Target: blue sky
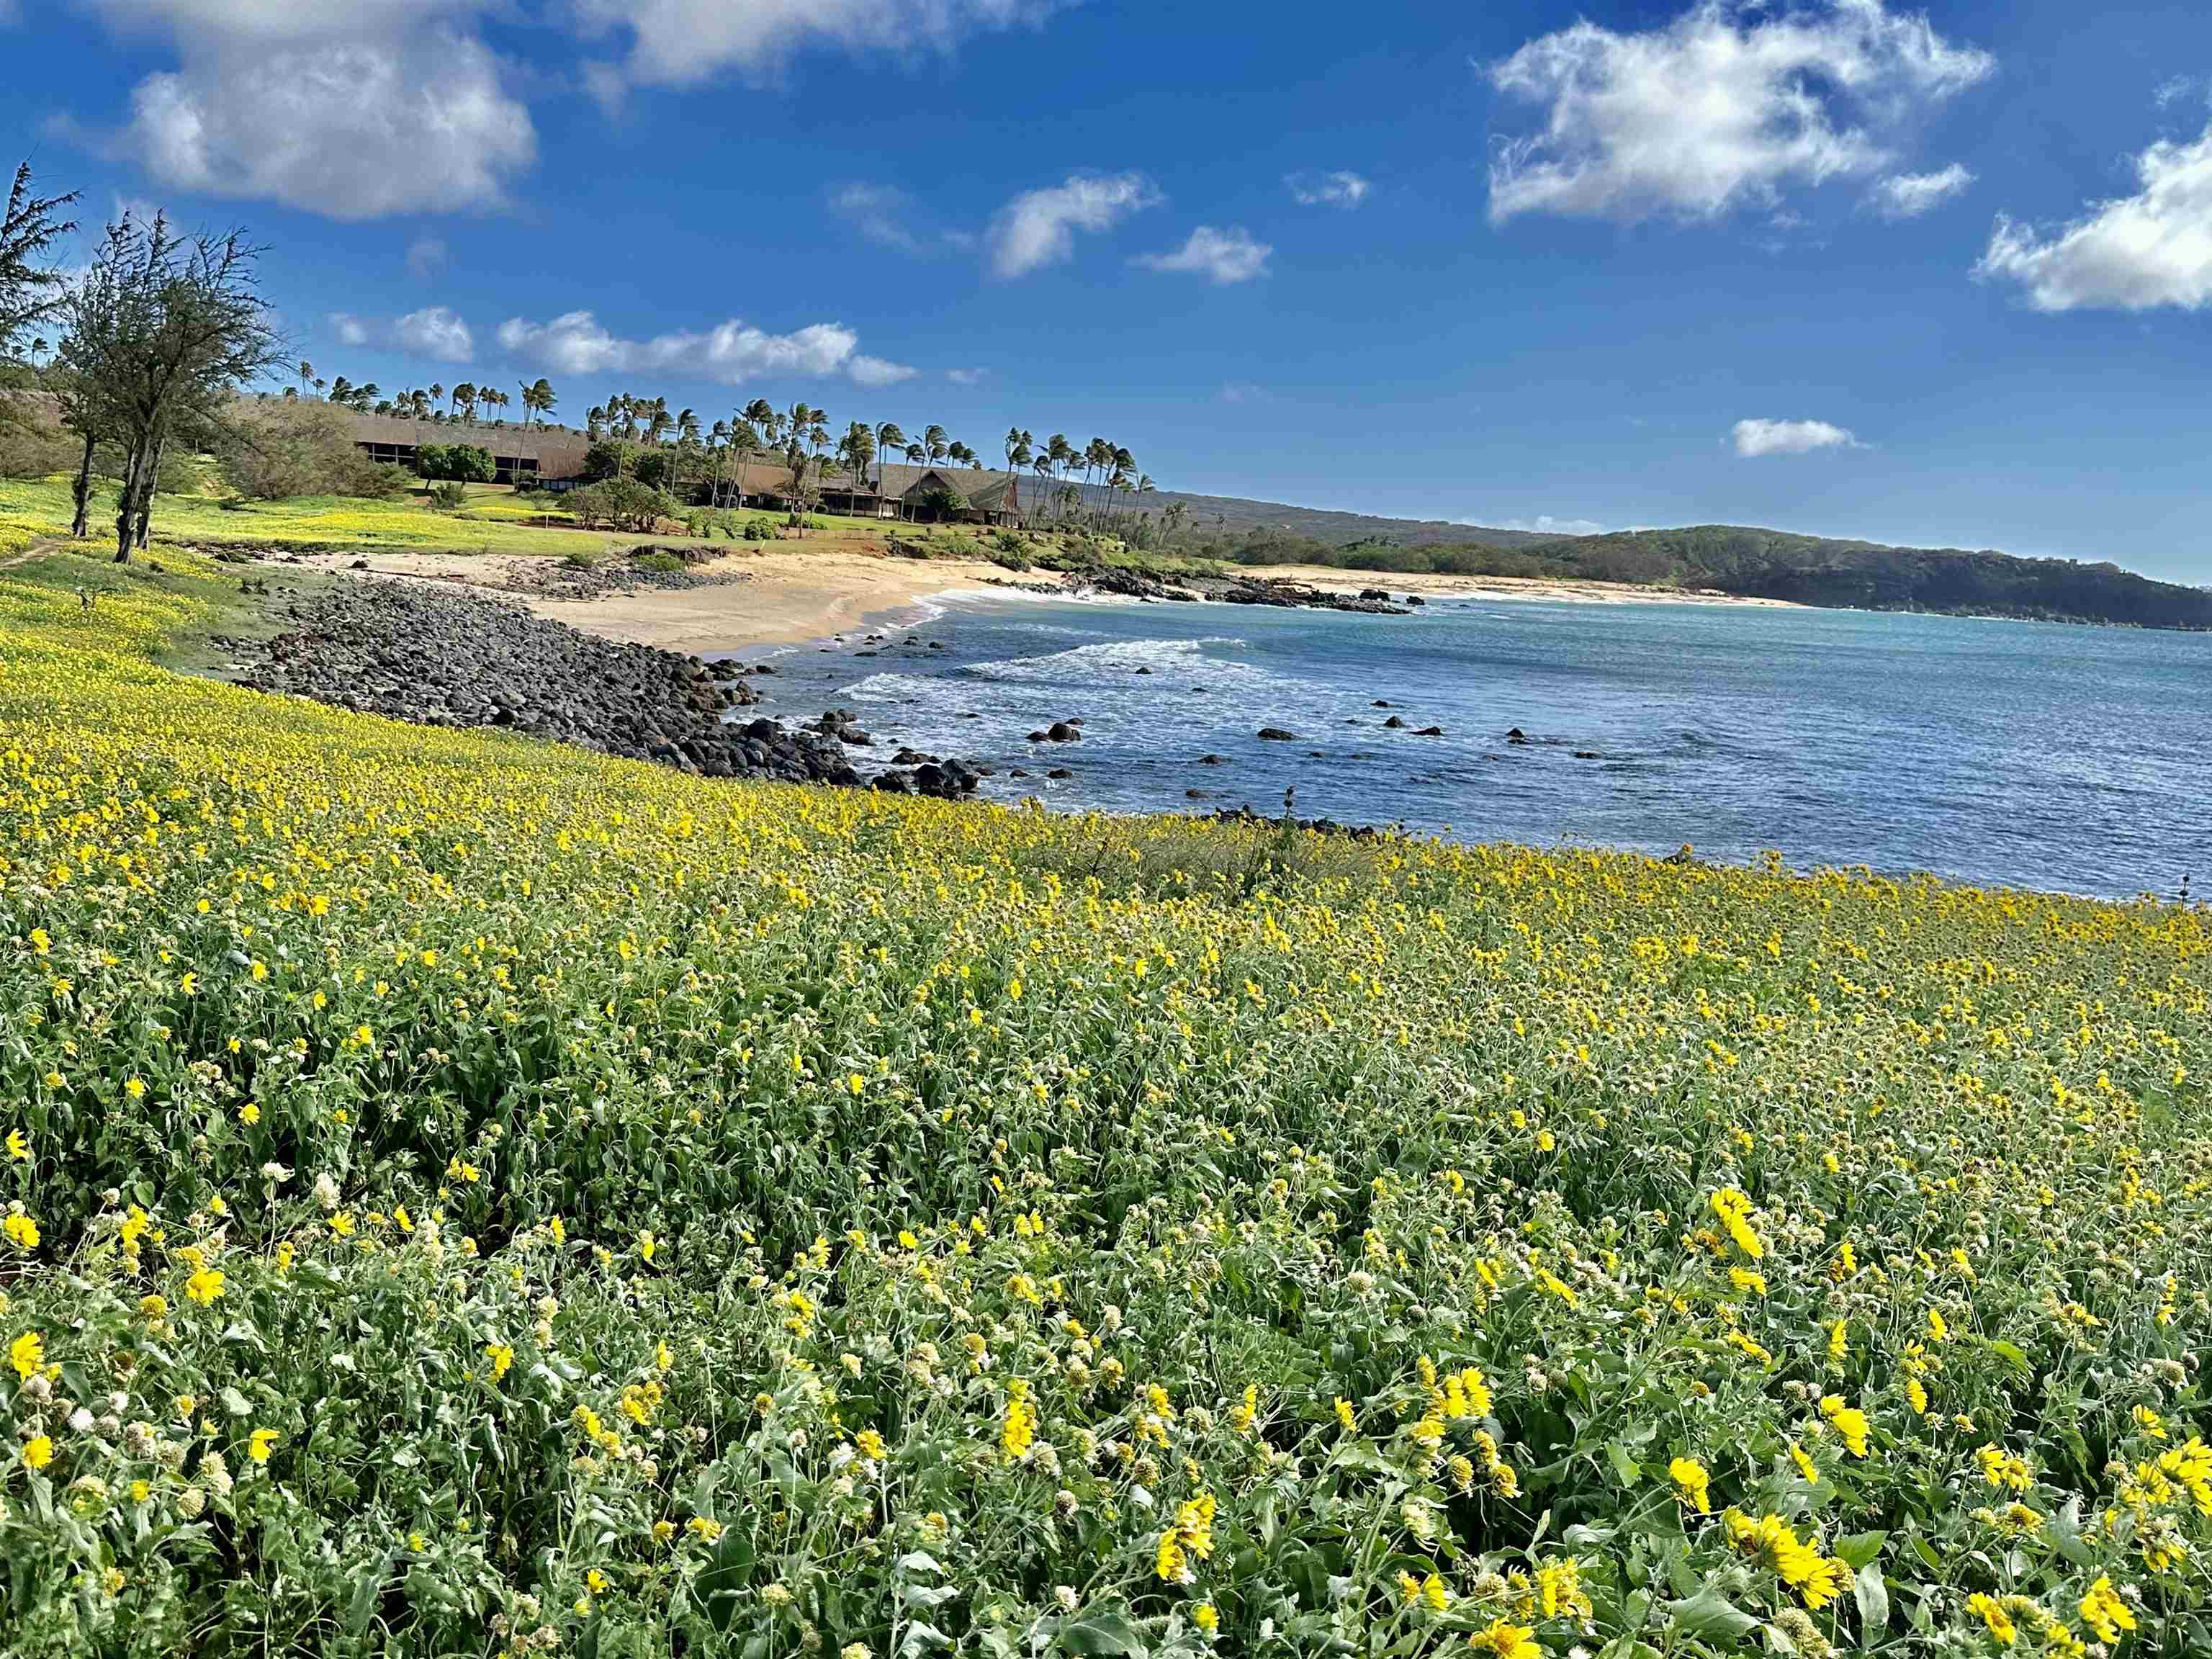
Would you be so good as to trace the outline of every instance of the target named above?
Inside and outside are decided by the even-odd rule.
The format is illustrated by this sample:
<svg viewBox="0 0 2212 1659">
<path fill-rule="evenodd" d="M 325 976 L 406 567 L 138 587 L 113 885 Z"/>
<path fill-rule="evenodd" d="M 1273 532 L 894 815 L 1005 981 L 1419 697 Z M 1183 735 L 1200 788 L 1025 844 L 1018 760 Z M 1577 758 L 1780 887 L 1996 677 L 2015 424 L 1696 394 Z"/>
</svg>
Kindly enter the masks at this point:
<svg viewBox="0 0 2212 1659">
<path fill-rule="evenodd" d="M 1115 439 L 1164 486 L 1488 524 L 1622 526 L 1720 521 L 2101 560 L 2196 583 L 2212 580 L 2212 15 L 2199 5 L 1977 0 L 1911 10 L 1879 0 L 1386 5 L 1355 17 L 1312 6 L 986 0 L 0 0 L 0 154 L 30 153 L 46 183 L 82 187 L 88 219 L 150 203 L 192 224 L 243 224 L 269 245 L 269 290 L 319 373 L 396 385 L 550 377 L 569 419 L 617 389 L 720 413 L 759 394 L 915 428 L 933 421 L 992 457 L 1008 424 Z"/>
</svg>

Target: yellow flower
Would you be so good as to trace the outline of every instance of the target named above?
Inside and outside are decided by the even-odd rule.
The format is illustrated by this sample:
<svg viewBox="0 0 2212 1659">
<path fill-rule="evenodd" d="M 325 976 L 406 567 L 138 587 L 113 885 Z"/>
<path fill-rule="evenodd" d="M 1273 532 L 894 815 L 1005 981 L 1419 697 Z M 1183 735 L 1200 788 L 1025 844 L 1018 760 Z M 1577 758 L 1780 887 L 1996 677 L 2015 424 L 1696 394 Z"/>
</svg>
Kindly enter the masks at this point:
<svg viewBox="0 0 2212 1659">
<path fill-rule="evenodd" d="M 1977 1591 L 1968 1597 L 1968 1607 L 1981 1618 L 1990 1637 L 2000 1645 L 2013 1645 L 2017 1637 L 2017 1627 L 1996 1598 Z"/>
<path fill-rule="evenodd" d="M 1582 1586 L 1578 1562 L 1573 1557 L 1540 1565 L 1536 1573 L 1536 1602 L 1544 1618 L 1587 1618 L 1593 1613 L 1593 1606 Z"/>
<path fill-rule="evenodd" d="M 34 1220 L 29 1215 L 20 1212 L 10 1212 L 0 1224 L 0 1231 L 3 1231 L 8 1239 L 20 1249 L 27 1251 L 35 1249 L 40 1243 L 41 1235 Z"/>
<path fill-rule="evenodd" d="M 224 1294 L 227 1281 L 226 1275 L 221 1271 L 202 1267 L 192 1273 L 186 1281 L 185 1292 L 190 1300 L 203 1305 L 210 1304 Z"/>
<path fill-rule="evenodd" d="M 1670 1462 L 1668 1471 L 1681 1502 L 1700 1515 L 1711 1514 L 1709 1494 L 1710 1474 L 1699 1462 L 1685 1456 L 1677 1456 Z"/>
<path fill-rule="evenodd" d="M 2080 1601 L 2079 1610 L 2083 1621 L 2107 1644 L 2118 1644 L 2124 1632 L 2136 1630 L 2137 1620 L 2130 1607 L 2114 1589 L 2108 1576 L 2100 1576 Z"/>
<path fill-rule="evenodd" d="M 1853 1457 L 1864 1458 L 1869 1455 L 1869 1421 L 1863 1411 L 1847 1405 L 1841 1395 L 1831 1395 L 1822 1397 L 1819 1402 L 1821 1413 L 1844 1439 L 1847 1449 Z"/>
<path fill-rule="evenodd" d="M 46 1360 L 42 1336 L 37 1331 L 26 1331 L 15 1339 L 9 1347 L 9 1359 L 19 1377 L 27 1381 L 41 1369 Z"/>
<path fill-rule="evenodd" d="M 1174 1523 L 1163 1533 L 1156 1552 L 1156 1576 L 1164 1582 L 1188 1583 L 1194 1578 L 1194 1563 L 1210 1557 L 1212 1551 L 1212 1523 L 1216 1514 L 1216 1502 L 1211 1493 L 1201 1492 L 1195 1498 L 1179 1504 Z"/>
<path fill-rule="evenodd" d="M 1543 1650 L 1534 1639 L 1534 1628 L 1498 1620 L 1468 1638 L 1468 1647 L 1476 1653 L 1490 1656 L 1490 1659 L 1543 1659 Z"/>
<path fill-rule="evenodd" d="M 1747 1221 L 1753 1205 L 1748 1196 L 1737 1188 L 1731 1187 L 1718 1190 L 1711 1195 L 1710 1205 L 1738 1249 L 1749 1258 L 1756 1261 L 1764 1256 L 1764 1245 Z"/>
<path fill-rule="evenodd" d="M 1199 1630 L 1210 1636 L 1218 1632 L 1220 1615 L 1211 1602 L 1201 1602 L 1192 1609 L 1192 1620 Z"/>
<path fill-rule="evenodd" d="M 20 1127 L 9 1130 L 5 1141 L 6 1150 L 10 1159 L 15 1161 L 27 1161 L 30 1154 L 25 1136 Z"/>
<path fill-rule="evenodd" d="M 258 1124 L 262 1115 L 257 1103 L 248 1101 L 240 1108 L 238 1115 L 241 1122 L 249 1127 Z"/>
<path fill-rule="evenodd" d="M 1357 1426 L 1354 1409 L 1349 1401 L 1340 1397 L 1334 1399 L 1333 1411 L 1340 1426 L 1347 1433 L 1356 1432 Z"/>
<path fill-rule="evenodd" d="M 873 1461 L 881 1461 L 886 1455 L 886 1446 L 879 1433 L 872 1429 L 863 1429 L 854 1438 L 855 1447 L 863 1457 Z"/>
<path fill-rule="evenodd" d="M 1021 1378 L 1012 1378 L 1007 1382 L 1008 1395 L 1000 1437 L 1003 1451 L 1010 1461 L 1018 1462 L 1026 1456 L 1034 1441 L 1038 1415 L 1028 1398 L 1028 1384 Z"/>
<path fill-rule="evenodd" d="M 484 1352 L 491 1365 L 494 1382 L 502 1380 L 511 1368 L 514 1358 L 514 1351 L 510 1346 L 494 1341 L 485 1346 Z"/>
<path fill-rule="evenodd" d="M 54 1455 L 53 1445 L 49 1435 L 40 1434 L 34 1437 L 24 1445 L 22 1461 L 27 1467 L 34 1470 L 43 1470 L 52 1462 Z"/>
<path fill-rule="evenodd" d="M 252 1431 L 249 1439 L 248 1454 L 252 1462 L 260 1464 L 266 1464 L 280 1437 L 276 1430 L 262 1427 Z"/>
</svg>

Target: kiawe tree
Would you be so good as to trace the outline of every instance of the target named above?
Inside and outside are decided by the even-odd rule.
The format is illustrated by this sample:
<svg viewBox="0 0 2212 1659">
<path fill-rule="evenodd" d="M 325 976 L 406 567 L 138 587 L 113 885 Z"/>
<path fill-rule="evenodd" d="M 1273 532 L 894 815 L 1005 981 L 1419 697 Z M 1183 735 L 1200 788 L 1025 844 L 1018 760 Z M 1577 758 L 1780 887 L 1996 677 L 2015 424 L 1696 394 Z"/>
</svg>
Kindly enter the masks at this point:
<svg viewBox="0 0 2212 1659">
<path fill-rule="evenodd" d="M 283 344 L 258 289 L 258 250 L 237 233 L 179 237 L 158 214 L 149 225 L 126 221 L 112 228 L 85 286 L 100 289 L 109 303 L 78 311 L 62 352 L 75 373 L 92 374 L 102 436 L 118 444 L 125 457 L 116 520 L 118 562 L 149 540 L 155 490 L 166 445 L 173 438 L 203 445 L 231 424 L 231 404 L 246 387 L 283 360 Z"/>
</svg>

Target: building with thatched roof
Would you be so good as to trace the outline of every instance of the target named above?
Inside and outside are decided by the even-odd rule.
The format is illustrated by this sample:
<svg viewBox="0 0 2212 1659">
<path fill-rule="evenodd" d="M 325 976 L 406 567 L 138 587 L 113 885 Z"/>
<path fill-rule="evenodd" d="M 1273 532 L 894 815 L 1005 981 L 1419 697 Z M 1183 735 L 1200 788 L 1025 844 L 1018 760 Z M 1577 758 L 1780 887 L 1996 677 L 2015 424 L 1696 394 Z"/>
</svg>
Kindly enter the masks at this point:
<svg viewBox="0 0 2212 1659">
<path fill-rule="evenodd" d="M 421 446 L 467 444 L 482 447 L 493 454 L 498 483 L 519 484 L 567 481 L 580 477 L 590 441 L 586 434 L 563 427 L 530 427 L 449 420 L 417 420 L 409 416 L 367 413 L 333 404 L 347 423 L 356 445 L 376 462 L 398 465 L 413 471 Z"/>
</svg>

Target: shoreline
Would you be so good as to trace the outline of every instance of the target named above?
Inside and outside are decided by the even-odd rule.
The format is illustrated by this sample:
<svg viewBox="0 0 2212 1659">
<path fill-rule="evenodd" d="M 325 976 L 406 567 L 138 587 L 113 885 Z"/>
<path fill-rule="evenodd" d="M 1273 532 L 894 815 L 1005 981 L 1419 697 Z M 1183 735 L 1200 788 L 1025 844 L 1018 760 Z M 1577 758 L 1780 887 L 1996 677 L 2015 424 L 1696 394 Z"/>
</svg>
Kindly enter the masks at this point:
<svg viewBox="0 0 2212 1659">
<path fill-rule="evenodd" d="M 907 626 L 936 603 L 954 599 L 1019 596 L 1076 603 L 1135 605 L 1148 602 L 1107 592 L 1040 592 L 1058 579 L 1049 572 L 1025 577 L 990 562 L 969 559 L 920 561 L 837 548 L 775 544 L 761 551 L 729 552 L 698 568 L 714 585 L 561 598 L 517 590 L 508 583 L 520 568 L 546 562 L 526 556 L 381 551 L 366 559 L 336 552 L 295 555 L 298 564 L 329 572 L 450 586 L 521 605 L 538 617 L 562 622 L 605 639 L 703 656 L 727 656 L 821 643 L 863 629 Z M 1289 565 L 1239 573 L 1291 581 L 1342 596 L 1386 587 L 1394 594 L 1518 603 L 1697 605 L 1760 609 L 1803 609 L 1786 601 L 1640 587 L 1630 584 L 1410 573 L 1380 574 Z"/>
</svg>

